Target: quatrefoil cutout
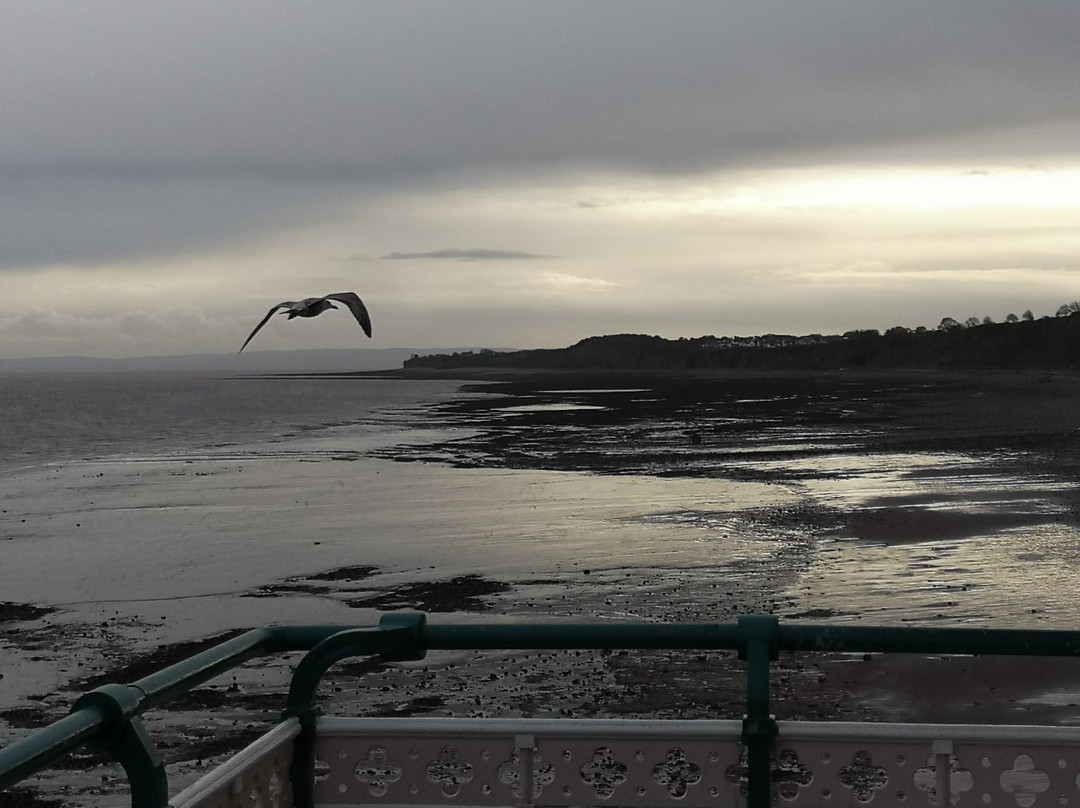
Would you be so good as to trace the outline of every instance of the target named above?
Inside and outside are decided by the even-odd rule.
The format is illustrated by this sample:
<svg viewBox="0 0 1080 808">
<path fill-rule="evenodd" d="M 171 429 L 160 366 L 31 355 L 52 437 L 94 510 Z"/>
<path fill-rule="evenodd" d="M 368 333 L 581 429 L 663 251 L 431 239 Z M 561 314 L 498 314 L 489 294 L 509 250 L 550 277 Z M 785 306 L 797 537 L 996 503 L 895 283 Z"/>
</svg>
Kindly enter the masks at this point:
<svg viewBox="0 0 1080 808">
<path fill-rule="evenodd" d="M 872 799 L 875 791 L 885 787 L 888 781 L 888 776 L 885 768 L 873 764 L 871 753 L 865 751 L 855 752 L 851 763 L 841 768 L 839 774 L 839 780 L 842 785 L 851 789 L 856 799 L 861 802 L 867 802 Z"/>
<path fill-rule="evenodd" d="M 511 758 L 498 766 L 497 773 L 500 782 L 511 787 L 514 794 L 520 799 L 522 795 L 521 782 L 522 767 L 520 750 L 514 748 Z M 538 753 L 533 754 L 533 799 L 540 795 L 543 786 L 553 782 L 555 778 L 554 768 L 550 763 L 546 763 Z"/>
<path fill-rule="evenodd" d="M 610 747 L 600 747 L 594 752 L 593 759 L 582 766 L 580 772 L 582 779 L 593 787 L 598 797 L 607 798 L 612 795 L 616 786 L 627 780 L 627 766 L 623 763 L 616 761 Z"/>
<path fill-rule="evenodd" d="M 813 779 L 813 772 L 800 761 L 797 752 L 791 749 L 783 749 L 775 761 L 772 773 L 773 779 L 777 786 L 778 795 L 786 799 L 794 799 L 798 794 L 800 788 L 807 786 Z"/>
<path fill-rule="evenodd" d="M 700 767 L 690 761 L 682 749 L 676 748 L 669 750 L 664 761 L 655 765 L 652 771 L 652 775 L 655 782 L 662 786 L 666 786 L 669 793 L 673 798 L 682 798 L 687 792 L 688 786 L 701 781 L 701 772 Z"/>
<path fill-rule="evenodd" d="M 956 754 L 951 754 L 950 759 L 950 803 L 954 804 L 960 801 L 962 793 L 969 791 L 974 787 L 974 777 L 971 771 L 960 767 Z M 936 760 L 934 754 L 927 757 L 926 766 L 916 770 L 913 776 L 914 785 L 918 789 L 927 793 L 931 801 L 938 805 L 937 790 L 937 779 L 935 766 Z"/>
<path fill-rule="evenodd" d="M 356 779 L 367 786 L 368 791 L 374 796 L 384 796 L 389 789 L 389 784 L 400 780 L 403 772 L 402 767 L 391 760 L 385 747 L 379 746 L 372 746 L 368 751 L 367 758 L 358 762 L 354 771 Z"/>
<path fill-rule="evenodd" d="M 786 799 L 794 799 L 800 789 L 813 781 L 813 771 L 800 761 L 796 752 L 790 749 L 784 749 L 774 761 L 772 768 L 772 779 L 777 784 L 778 794 Z M 745 794 L 748 789 L 748 753 L 743 749 L 739 762 L 728 766 L 725 771 L 725 779 L 738 786 L 741 793 Z"/>
<path fill-rule="evenodd" d="M 461 785 L 467 783 L 473 779 L 474 767 L 467 761 L 457 758 L 457 749 L 452 746 L 445 746 L 440 752 L 438 759 L 430 762 L 427 767 L 426 772 L 428 777 L 431 782 L 441 787 L 444 796 L 454 796 L 460 791 Z"/>
<path fill-rule="evenodd" d="M 1034 768 L 1033 759 L 1027 755 L 1020 755 L 1015 758 L 1012 769 L 1002 772 L 999 778 L 1000 787 L 1007 792 L 1012 793 L 1017 805 L 1021 808 L 1028 808 L 1034 804 L 1038 794 L 1047 790 L 1050 785 L 1050 778 L 1046 771 Z"/>
</svg>

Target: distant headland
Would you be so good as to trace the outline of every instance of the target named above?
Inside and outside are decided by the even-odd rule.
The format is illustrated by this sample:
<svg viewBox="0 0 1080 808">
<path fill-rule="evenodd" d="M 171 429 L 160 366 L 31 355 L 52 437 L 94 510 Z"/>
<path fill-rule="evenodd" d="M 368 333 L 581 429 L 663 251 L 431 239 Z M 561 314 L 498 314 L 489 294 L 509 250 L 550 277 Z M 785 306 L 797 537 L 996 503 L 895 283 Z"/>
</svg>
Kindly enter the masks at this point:
<svg viewBox="0 0 1080 808">
<path fill-rule="evenodd" d="M 1035 370 L 1080 370 L 1080 302 L 1063 305 L 1053 317 L 1034 318 L 1029 311 L 1018 317 L 1010 314 L 1004 323 L 974 318 L 962 322 L 946 317 L 935 329 L 894 327 L 882 332 L 875 330 L 857 330 L 835 335 L 810 334 L 801 336 L 770 334 L 752 337 L 703 337 L 672 339 L 640 334 L 622 334 L 590 337 L 566 348 L 507 351 L 484 350 L 414 356 L 404 361 L 405 371 L 436 371 L 462 369 L 707 371 L 715 369 L 824 370 L 834 369 Z"/>
</svg>

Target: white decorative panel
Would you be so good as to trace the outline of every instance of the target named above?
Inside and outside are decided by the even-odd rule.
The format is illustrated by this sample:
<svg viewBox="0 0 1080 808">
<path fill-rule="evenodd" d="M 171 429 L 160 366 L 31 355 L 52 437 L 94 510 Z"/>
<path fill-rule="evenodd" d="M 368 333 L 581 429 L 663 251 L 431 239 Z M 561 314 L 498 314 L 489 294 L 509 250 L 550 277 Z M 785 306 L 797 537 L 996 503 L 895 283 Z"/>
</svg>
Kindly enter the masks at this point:
<svg viewBox="0 0 1080 808">
<path fill-rule="evenodd" d="M 738 780 L 730 774 L 738 764 L 740 722 L 612 721 L 444 720 L 393 719 L 371 727 L 365 720 L 335 722 L 333 732 L 320 730 L 316 750 L 321 776 L 316 788 L 316 804 L 503 805 L 574 806 L 591 805 L 649 806 L 677 805 L 689 808 L 736 805 L 740 800 Z"/>
<path fill-rule="evenodd" d="M 368 805 L 536 806 L 542 808 L 593 806 L 712 808 L 745 806 L 747 758 L 740 742 L 741 722 L 602 719 L 445 719 L 326 718 L 319 721 L 317 733 L 315 803 L 322 808 Z M 1080 808 L 1080 728 L 820 722 L 779 722 L 770 782 L 777 808 L 931 808 L 1029 808 L 1045 806 Z M 290 719 L 174 799 L 173 808 L 293 808 L 287 776 L 297 724 Z"/>
<path fill-rule="evenodd" d="M 299 724 L 294 718 L 279 725 L 175 797 L 170 803 L 171 808 L 290 808 L 294 805 L 292 791 L 289 782 L 289 770 L 293 757 L 293 741 L 299 733 Z"/>
</svg>

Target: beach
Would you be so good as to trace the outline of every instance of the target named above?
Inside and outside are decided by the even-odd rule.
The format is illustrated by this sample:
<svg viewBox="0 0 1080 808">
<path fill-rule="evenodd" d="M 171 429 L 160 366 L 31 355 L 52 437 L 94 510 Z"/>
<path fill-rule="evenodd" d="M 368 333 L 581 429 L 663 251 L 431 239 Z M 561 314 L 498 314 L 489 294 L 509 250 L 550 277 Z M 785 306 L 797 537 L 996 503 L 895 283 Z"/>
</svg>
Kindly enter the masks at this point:
<svg viewBox="0 0 1080 808">
<path fill-rule="evenodd" d="M 267 624 L 372 624 L 386 609 L 422 609 L 432 621 L 731 621 L 743 614 L 764 613 L 806 623 L 1068 628 L 1080 626 L 1078 523 L 1080 380 L 1071 374 L 728 374 L 686 379 L 651 375 L 509 375 L 470 380 L 460 392 L 379 411 L 378 416 L 247 442 L 31 464 L 5 472 L 0 640 L 5 644 L 1 716 L 5 743 L 63 715 L 79 692 L 107 681 L 131 679 L 239 630 Z M 743 669 L 732 653 L 639 653 L 433 653 L 421 663 L 339 666 L 325 688 L 328 711 L 369 714 L 741 717 Z M 1080 666 L 1076 661 L 889 655 L 784 654 L 777 660 L 774 699 L 778 718 L 1080 724 Z M 252 662 L 147 719 L 177 783 L 185 783 L 275 721 L 295 656 Z M 90 757 L 42 778 L 43 791 L 60 788 L 68 804 L 123 804 L 123 773 Z M 362 375 L 333 384 L 371 384 Z"/>
</svg>

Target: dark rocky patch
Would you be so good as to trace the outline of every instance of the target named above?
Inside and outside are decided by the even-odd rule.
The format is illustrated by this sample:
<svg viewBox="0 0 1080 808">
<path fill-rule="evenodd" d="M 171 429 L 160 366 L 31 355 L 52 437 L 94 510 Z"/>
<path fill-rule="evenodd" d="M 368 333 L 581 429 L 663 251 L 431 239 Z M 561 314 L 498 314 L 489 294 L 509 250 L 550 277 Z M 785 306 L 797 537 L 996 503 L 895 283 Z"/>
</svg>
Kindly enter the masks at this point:
<svg viewBox="0 0 1080 808">
<path fill-rule="evenodd" d="M 329 588 L 311 585 L 300 582 L 288 582 L 279 584 L 268 584 L 240 595 L 240 597 L 255 598 L 267 598 L 280 597 L 284 595 L 298 594 L 309 595 L 327 594 L 335 591 Z"/>
<path fill-rule="evenodd" d="M 64 804 L 64 800 L 59 798 L 47 797 L 39 793 L 35 788 L 19 786 L 5 790 L 0 795 L 0 808 L 61 808 Z"/>
<path fill-rule="evenodd" d="M 234 754 L 254 741 L 268 730 L 269 726 L 251 724 L 236 730 L 216 732 L 207 737 L 178 743 L 167 749 L 162 748 L 162 756 L 166 763 L 181 761 L 195 761 L 200 764 L 205 759 Z"/>
<path fill-rule="evenodd" d="M 321 582 L 359 583 L 379 573 L 379 568 L 371 565 L 356 565 L 343 567 L 319 573 L 289 579 L 283 582 L 264 585 L 242 595 L 242 597 L 260 598 L 277 597 L 290 594 L 321 595 L 332 594 L 339 590 L 310 582 L 314 581 Z"/>
<path fill-rule="evenodd" d="M 28 621 L 36 619 L 56 611 L 55 609 L 27 604 L 8 602 L 0 602 L 0 623 Z"/>
<path fill-rule="evenodd" d="M 286 692 L 245 692 L 239 688 L 231 687 L 227 689 L 201 688 L 192 690 L 178 696 L 160 708 L 175 712 L 187 711 L 228 710 L 275 713 L 284 708 L 286 701 Z"/>
<path fill-rule="evenodd" d="M 427 612 L 474 612 L 487 610 L 491 606 L 482 599 L 486 596 L 505 593 L 512 588 L 506 583 L 487 579 L 479 575 L 471 574 L 444 581 L 422 582 L 402 585 L 377 595 L 347 601 L 349 606 L 358 608 L 399 609 L 414 609 Z"/>
<path fill-rule="evenodd" d="M 334 675 L 339 678 L 350 677 L 360 678 L 369 674 L 381 672 L 386 669 L 387 664 L 377 657 L 370 657 L 356 661 L 344 662 L 334 666 L 333 671 Z"/>
<path fill-rule="evenodd" d="M 143 655 L 94 675 L 73 681 L 67 686 L 67 690 L 89 690 L 105 684 L 116 682 L 123 683 L 132 682 L 242 634 L 250 629 L 240 629 L 222 633 L 198 640 L 172 644 Z"/>
<path fill-rule="evenodd" d="M 16 707 L 0 710 L 0 719 L 12 727 L 25 728 L 39 728 L 56 719 L 44 705 L 40 706 Z"/>
<path fill-rule="evenodd" d="M 106 766 L 113 762 L 105 752 L 88 747 L 74 751 L 50 765 L 53 769 L 75 772 L 83 771 L 97 767 Z"/>
<path fill-rule="evenodd" d="M 428 714 L 444 706 L 447 700 L 439 696 L 417 696 L 402 702 L 393 702 L 375 707 L 370 714 L 374 716 L 385 717 L 410 716 Z"/>
<path fill-rule="evenodd" d="M 344 567 L 322 573 L 313 574 L 305 577 L 309 580 L 324 581 L 352 581 L 350 582 L 362 581 L 378 573 L 379 568 L 375 566 L 365 565 Z"/>
</svg>

